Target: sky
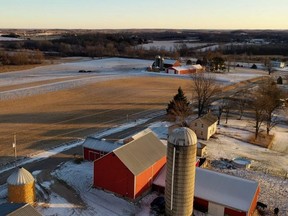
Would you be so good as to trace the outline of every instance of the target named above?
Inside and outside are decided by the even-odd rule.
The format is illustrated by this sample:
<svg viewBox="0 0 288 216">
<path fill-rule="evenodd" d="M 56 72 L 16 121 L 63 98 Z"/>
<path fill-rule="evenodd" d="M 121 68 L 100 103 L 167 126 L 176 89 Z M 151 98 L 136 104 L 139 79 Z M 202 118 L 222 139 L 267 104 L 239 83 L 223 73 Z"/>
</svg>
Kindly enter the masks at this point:
<svg viewBox="0 0 288 216">
<path fill-rule="evenodd" d="M 34 28 L 81 29 L 128 29 L 133 28 L 140 29 L 144 28 L 171 29 L 288 29 L 288 4 L 287 0 L 186 0 L 92 0 L 0 0 L 0 28 Z"/>
</svg>

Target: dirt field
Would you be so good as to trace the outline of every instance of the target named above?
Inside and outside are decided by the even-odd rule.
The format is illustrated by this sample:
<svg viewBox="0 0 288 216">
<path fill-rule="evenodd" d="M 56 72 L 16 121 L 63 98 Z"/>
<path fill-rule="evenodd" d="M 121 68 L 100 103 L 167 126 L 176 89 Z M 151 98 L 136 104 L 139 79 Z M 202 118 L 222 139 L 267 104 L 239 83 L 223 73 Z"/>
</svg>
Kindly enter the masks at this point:
<svg viewBox="0 0 288 216">
<path fill-rule="evenodd" d="M 120 122 L 125 122 L 128 114 L 130 122 L 136 118 L 133 114 L 140 114 L 148 110 L 155 111 L 164 110 L 167 104 L 176 93 L 180 85 L 188 95 L 190 83 L 187 80 L 172 78 L 139 77 L 141 78 L 126 78 L 92 84 L 70 90 L 66 90 L 12 100 L 0 101 L 0 122 L 1 126 L 0 135 L 0 164 L 4 163 L 12 159 L 13 155 L 12 143 L 14 134 L 17 133 L 17 151 L 19 156 L 25 156 L 39 150 L 52 147 L 77 138 L 82 138 L 87 135 L 112 126 Z"/>
</svg>

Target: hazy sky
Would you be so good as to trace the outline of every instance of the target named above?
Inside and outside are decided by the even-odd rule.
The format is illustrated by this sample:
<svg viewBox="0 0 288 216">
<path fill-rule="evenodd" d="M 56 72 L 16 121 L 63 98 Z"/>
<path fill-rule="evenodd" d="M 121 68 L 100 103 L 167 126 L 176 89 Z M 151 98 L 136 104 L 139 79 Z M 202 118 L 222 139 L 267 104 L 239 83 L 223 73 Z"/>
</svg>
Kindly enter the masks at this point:
<svg viewBox="0 0 288 216">
<path fill-rule="evenodd" d="M 173 0 L 80 0 L 0 0 L 0 28 L 63 28 L 104 29 L 139 28 L 165 28 L 188 29 L 288 29 L 288 0 Z"/>
</svg>

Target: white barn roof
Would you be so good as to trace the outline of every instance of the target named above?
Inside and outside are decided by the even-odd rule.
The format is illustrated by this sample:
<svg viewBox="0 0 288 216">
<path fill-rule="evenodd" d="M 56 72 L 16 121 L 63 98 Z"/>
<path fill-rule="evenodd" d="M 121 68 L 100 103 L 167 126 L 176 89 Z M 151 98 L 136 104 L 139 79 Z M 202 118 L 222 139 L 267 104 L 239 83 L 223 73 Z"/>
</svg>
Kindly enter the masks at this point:
<svg viewBox="0 0 288 216">
<path fill-rule="evenodd" d="M 84 142 L 83 144 L 83 148 L 88 148 L 93 150 L 107 152 L 111 152 L 116 149 L 122 146 L 121 144 L 117 143 L 105 142 L 107 141 L 100 140 L 93 137 L 87 137 Z"/>
<path fill-rule="evenodd" d="M 166 147 L 150 129 L 140 132 L 140 136 L 132 136 L 138 138 L 125 145 L 113 151 L 114 153 L 125 165 L 134 175 L 137 175 L 151 166 L 156 162 L 165 156 L 166 156 Z"/>
<path fill-rule="evenodd" d="M 258 182 L 253 181 L 229 175 L 205 169 L 197 168 L 196 167 L 195 190 L 195 196 L 202 199 L 230 207 L 240 210 L 245 211 L 249 210 L 253 199 L 258 187 Z"/>
<path fill-rule="evenodd" d="M 258 187 L 258 182 L 253 181 L 229 175 L 213 171 L 206 169 L 196 167 L 195 186 L 195 192 L 194 196 L 202 199 L 222 205 L 229 207 L 247 212 L 250 208 L 253 199 Z M 153 183 L 153 184 L 165 187 L 166 165 L 161 171 Z"/>
<path fill-rule="evenodd" d="M 31 183 L 35 181 L 35 180 L 31 173 L 22 167 L 19 167 L 8 177 L 7 182 L 10 185 L 23 185 Z"/>
</svg>

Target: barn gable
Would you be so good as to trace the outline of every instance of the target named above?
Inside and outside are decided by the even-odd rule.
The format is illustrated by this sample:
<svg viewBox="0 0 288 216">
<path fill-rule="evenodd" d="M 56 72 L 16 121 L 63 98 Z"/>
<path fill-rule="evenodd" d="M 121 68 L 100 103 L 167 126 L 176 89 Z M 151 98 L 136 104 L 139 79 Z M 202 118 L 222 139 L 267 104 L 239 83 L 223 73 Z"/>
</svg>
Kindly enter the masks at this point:
<svg viewBox="0 0 288 216">
<path fill-rule="evenodd" d="M 137 175 L 153 165 L 157 161 L 166 156 L 166 148 L 164 145 L 150 129 L 150 131 L 146 131 L 143 136 L 141 136 L 127 144 L 113 151 L 114 153 L 125 165 L 134 175 Z"/>
</svg>

